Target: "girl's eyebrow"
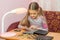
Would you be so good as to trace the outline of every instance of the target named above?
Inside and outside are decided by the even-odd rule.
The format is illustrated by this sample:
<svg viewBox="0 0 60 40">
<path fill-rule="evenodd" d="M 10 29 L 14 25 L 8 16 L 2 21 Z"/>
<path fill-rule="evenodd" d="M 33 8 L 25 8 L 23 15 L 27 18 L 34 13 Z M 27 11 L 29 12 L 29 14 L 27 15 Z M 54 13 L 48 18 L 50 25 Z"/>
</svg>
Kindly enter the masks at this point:
<svg viewBox="0 0 60 40">
<path fill-rule="evenodd" d="M 34 14 L 36 13 L 32 13 L 30 14 Z"/>
</svg>

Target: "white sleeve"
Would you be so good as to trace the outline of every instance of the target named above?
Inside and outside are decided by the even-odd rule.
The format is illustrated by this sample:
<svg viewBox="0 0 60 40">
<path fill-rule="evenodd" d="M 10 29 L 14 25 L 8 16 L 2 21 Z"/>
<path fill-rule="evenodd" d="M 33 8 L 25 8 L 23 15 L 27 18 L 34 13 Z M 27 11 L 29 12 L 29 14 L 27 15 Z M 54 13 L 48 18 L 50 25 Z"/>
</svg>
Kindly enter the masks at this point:
<svg viewBox="0 0 60 40">
<path fill-rule="evenodd" d="M 38 28 L 38 30 L 41 30 L 48 31 L 48 28 L 44 29 L 42 28 Z"/>
<path fill-rule="evenodd" d="M 46 18 L 43 16 L 42 17 L 42 24 L 45 24 L 42 29 L 43 30 L 48 31 L 48 27 Z"/>
</svg>

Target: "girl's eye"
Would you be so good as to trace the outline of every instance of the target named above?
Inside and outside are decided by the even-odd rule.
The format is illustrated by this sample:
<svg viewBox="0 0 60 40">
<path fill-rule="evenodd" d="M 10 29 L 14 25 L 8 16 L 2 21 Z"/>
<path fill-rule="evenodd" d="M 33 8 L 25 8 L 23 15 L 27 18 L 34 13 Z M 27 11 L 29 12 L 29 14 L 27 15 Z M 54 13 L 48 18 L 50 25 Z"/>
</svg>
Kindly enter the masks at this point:
<svg viewBox="0 0 60 40">
<path fill-rule="evenodd" d="M 29 14 L 31 15 L 35 15 L 34 12 L 33 14 Z"/>
<path fill-rule="evenodd" d="M 37 13 L 32 13 L 35 14 Z"/>
<path fill-rule="evenodd" d="M 33 13 L 31 14 L 35 14 L 37 13 Z"/>
</svg>

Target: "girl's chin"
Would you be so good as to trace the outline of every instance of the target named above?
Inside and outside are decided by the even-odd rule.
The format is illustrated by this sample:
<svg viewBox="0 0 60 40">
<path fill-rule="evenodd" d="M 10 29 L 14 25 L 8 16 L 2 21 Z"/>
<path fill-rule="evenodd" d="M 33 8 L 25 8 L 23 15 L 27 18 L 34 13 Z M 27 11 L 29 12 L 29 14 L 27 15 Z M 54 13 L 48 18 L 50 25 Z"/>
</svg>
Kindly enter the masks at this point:
<svg viewBox="0 0 60 40">
<path fill-rule="evenodd" d="M 31 17 L 34 19 L 36 19 L 36 17 Z"/>
<path fill-rule="evenodd" d="M 33 19 L 35 19 L 35 17 L 30 17 Z"/>
<path fill-rule="evenodd" d="M 35 19 L 35 17 L 32 17 L 32 19 Z"/>
</svg>

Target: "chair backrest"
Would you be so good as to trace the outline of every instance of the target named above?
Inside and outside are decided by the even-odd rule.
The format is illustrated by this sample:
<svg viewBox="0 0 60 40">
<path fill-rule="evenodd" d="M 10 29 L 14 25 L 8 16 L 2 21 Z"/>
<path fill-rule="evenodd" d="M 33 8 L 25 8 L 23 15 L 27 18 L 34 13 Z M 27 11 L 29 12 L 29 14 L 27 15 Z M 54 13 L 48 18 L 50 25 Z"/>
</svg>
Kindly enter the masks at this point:
<svg viewBox="0 0 60 40">
<path fill-rule="evenodd" d="M 56 11 L 44 11 L 44 13 L 46 17 L 48 24 L 49 31 L 54 32 L 60 32 L 60 12 Z"/>
</svg>

